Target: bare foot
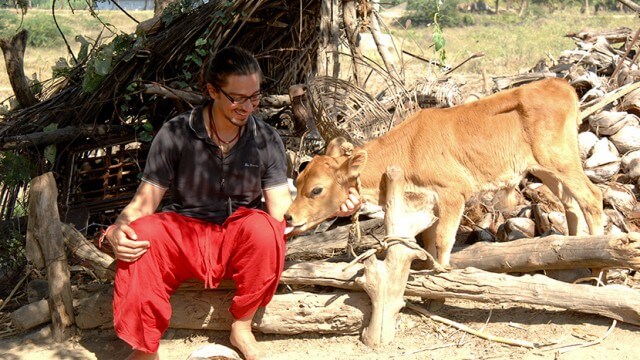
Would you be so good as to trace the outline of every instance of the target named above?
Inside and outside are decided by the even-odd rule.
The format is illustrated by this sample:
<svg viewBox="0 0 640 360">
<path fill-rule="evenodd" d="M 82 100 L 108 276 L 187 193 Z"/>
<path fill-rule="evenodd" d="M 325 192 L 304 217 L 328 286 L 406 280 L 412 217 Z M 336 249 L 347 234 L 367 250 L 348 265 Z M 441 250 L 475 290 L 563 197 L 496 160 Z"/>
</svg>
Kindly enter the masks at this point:
<svg viewBox="0 0 640 360">
<path fill-rule="evenodd" d="M 251 326 L 252 316 L 247 318 L 239 319 L 233 322 L 231 330 L 230 339 L 231 344 L 240 350 L 246 360 L 259 360 L 262 355 L 258 344 L 251 330 Z"/>
<path fill-rule="evenodd" d="M 126 359 L 127 360 L 158 360 L 159 358 L 158 354 L 156 353 L 151 353 L 151 354 L 143 352 L 138 350 L 134 350 Z"/>
</svg>

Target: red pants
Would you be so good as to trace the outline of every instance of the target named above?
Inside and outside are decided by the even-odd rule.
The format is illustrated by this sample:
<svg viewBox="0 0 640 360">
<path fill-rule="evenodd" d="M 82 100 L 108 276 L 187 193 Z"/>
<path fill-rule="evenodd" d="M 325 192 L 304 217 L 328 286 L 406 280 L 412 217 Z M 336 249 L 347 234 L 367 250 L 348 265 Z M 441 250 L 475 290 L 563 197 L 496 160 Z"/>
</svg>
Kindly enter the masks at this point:
<svg viewBox="0 0 640 360">
<path fill-rule="evenodd" d="M 246 317 L 259 307 L 267 305 L 275 292 L 283 269 L 285 250 L 284 233 L 285 221 L 279 222 L 261 210 L 240 208 L 226 220 L 222 226 L 170 212 L 158 213 L 138 219 L 129 225 L 137 232 L 138 239 L 151 241 L 147 252 L 135 262 L 118 261 L 117 273 L 115 281 L 113 307 L 115 332 L 135 349 L 150 353 L 157 352 L 161 336 L 168 327 L 171 316 L 170 296 L 183 281 L 192 278 L 203 280 L 206 288 L 215 288 L 223 278 L 231 278 L 235 281 L 237 288 L 229 310 L 235 319 Z"/>
</svg>

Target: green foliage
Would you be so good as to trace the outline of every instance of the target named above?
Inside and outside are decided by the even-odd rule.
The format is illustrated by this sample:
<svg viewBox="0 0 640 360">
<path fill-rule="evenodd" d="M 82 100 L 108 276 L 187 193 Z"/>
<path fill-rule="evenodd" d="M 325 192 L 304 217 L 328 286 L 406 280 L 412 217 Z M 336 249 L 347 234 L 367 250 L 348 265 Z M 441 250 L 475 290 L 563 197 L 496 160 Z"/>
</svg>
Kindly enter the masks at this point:
<svg viewBox="0 0 640 360">
<path fill-rule="evenodd" d="M 175 20 L 182 15 L 188 13 L 192 11 L 198 7 L 204 4 L 204 0 L 176 0 L 168 4 L 163 11 L 161 16 L 167 27 Z"/>
<path fill-rule="evenodd" d="M 29 182 L 32 174 L 34 170 L 34 166 L 28 158 L 8 151 L 0 152 L 0 183 L 6 184 L 8 186 L 16 186 L 20 184 Z"/>
<path fill-rule="evenodd" d="M 192 52 L 186 56 L 183 65 L 183 70 L 182 70 L 185 81 L 190 81 L 195 75 L 189 70 L 195 67 L 198 71 L 196 71 L 196 75 L 202 66 L 203 62 L 206 57 L 208 53 L 205 49 L 207 46 L 207 42 L 204 38 L 200 38 L 196 40 L 193 52 Z"/>
<path fill-rule="evenodd" d="M 100 46 L 94 50 L 91 54 L 87 64 L 82 86 L 84 91 L 90 93 L 96 90 L 112 69 L 115 63 L 134 43 L 134 37 L 127 34 L 122 34 L 116 36 L 110 43 Z"/>
<path fill-rule="evenodd" d="M 412 24 L 419 25 L 428 25 L 433 23 L 436 14 L 439 14 L 437 20 L 440 26 L 444 27 L 465 26 L 473 25 L 475 22 L 474 17 L 469 14 L 462 13 L 456 10 L 456 5 L 462 1 L 423 0 L 408 0 L 407 9 L 414 12 L 408 17 L 400 19 L 400 23 L 404 23 L 410 17 Z"/>
<path fill-rule="evenodd" d="M 10 38 L 23 29 L 28 30 L 28 36 L 27 43 L 28 47 L 57 47 L 63 45 L 64 42 L 55 24 L 51 15 L 47 13 L 41 13 L 33 14 L 28 17 L 21 19 L 21 15 L 15 13 L 10 11 L 0 11 L 0 38 Z M 64 33 L 70 32 L 68 27 L 61 24 L 60 27 Z M 14 24 L 22 24 L 17 26 Z"/>
<path fill-rule="evenodd" d="M 433 24 L 434 22 L 433 38 L 434 48 L 437 55 L 441 64 L 444 65 L 446 59 L 445 40 L 442 29 L 440 25 L 438 20 L 439 14 L 439 8 L 440 2 L 438 2 L 438 6 L 437 11 L 434 15 Z"/>
<path fill-rule="evenodd" d="M 152 124 L 149 122 L 145 122 L 140 126 L 136 127 L 136 131 L 138 136 L 138 140 L 147 143 L 151 142 L 153 139 L 153 132 L 154 128 Z"/>
</svg>

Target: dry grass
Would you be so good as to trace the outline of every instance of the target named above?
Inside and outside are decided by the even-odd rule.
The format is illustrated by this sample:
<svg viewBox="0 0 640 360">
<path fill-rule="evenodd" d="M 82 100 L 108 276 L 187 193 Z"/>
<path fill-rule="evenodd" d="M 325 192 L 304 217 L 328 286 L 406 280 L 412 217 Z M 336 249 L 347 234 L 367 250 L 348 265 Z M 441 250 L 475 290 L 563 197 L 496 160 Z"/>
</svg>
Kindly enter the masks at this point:
<svg viewBox="0 0 640 360">
<path fill-rule="evenodd" d="M 473 54 L 481 52 L 485 54 L 482 58 L 473 60 L 464 65 L 457 72 L 472 74 L 481 74 L 483 68 L 491 75 L 511 75 L 527 71 L 542 59 L 557 59 L 563 50 L 575 48 L 575 43 L 564 35 L 571 32 L 578 32 L 585 29 L 600 30 L 610 30 L 624 25 L 634 30 L 640 25 L 636 16 L 632 14 L 622 14 L 610 12 L 589 16 L 581 15 L 578 10 L 568 10 L 548 15 L 547 17 L 521 21 L 516 18 L 505 18 L 499 23 L 494 15 L 477 15 L 477 25 L 465 27 L 443 29 L 446 42 L 447 64 L 455 66 Z M 432 28 L 412 28 L 405 30 L 396 22 L 392 29 L 395 38 L 399 39 L 403 49 L 427 58 L 436 58 L 431 46 Z M 404 59 L 413 72 L 429 73 L 430 67 L 420 61 L 404 55 Z"/>
</svg>

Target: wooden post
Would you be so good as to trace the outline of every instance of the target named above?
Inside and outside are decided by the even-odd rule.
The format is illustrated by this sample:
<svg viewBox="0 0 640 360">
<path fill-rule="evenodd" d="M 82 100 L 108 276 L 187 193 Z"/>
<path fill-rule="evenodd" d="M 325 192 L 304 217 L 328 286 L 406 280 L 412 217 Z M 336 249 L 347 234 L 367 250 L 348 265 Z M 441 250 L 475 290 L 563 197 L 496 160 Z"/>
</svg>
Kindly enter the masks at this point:
<svg viewBox="0 0 640 360">
<path fill-rule="evenodd" d="M 57 205 L 58 192 L 53 174 L 49 172 L 33 179 L 30 184 L 29 211 L 27 229 L 27 258 L 39 267 L 45 267 L 50 290 L 49 305 L 51 313 L 53 339 L 58 342 L 65 340 L 65 329 L 74 323 L 74 315 L 70 282 L 69 268 L 66 256 Z"/>
<path fill-rule="evenodd" d="M 348 42 L 352 57 L 354 79 L 356 85 L 363 88 L 364 84 L 365 74 L 361 66 L 361 62 L 363 58 L 362 52 L 359 46 L 358 35 L 359 37 L 359 24 L 357 18 L 357 11 L 356 7 L 357 5 L 355 0 L 343 0 L 342 3 L 343 15 L 343 19 Z"/>
<path fill-rule="evenodd" d="M 371 320 L 363 332 L 362 339 L 366 345 L 373 348 L 391 343 L 395 336 L 395 328 L 400 311 L 405 306 L 404 295 L 411 263 L 414 259 L 426 260 L 426 255 L 423 250 L 408 246 L 400 242 L 388 248 L 385 259 L 379 262 L 374 255 L 364 261 L 364 274 L 355 281 L 367 292 L 372 302 L 372 311 Z M 397 237 L 416 243 L 413 239 L 415 235 L 424 229 L 420 224 L 428 226 L 432 223 L 425 219 L 421 222 L 414 221 L 413 216 L 408 216 L 407 206 L 404 196 L 404 172 L 399 168 L 391 165 L 386 172 L 386 184 L 385 225 L 387 233 L 387 238 Z"/>
<path fill-rule="evenodd" d="M 382 38 L 379 21 L 379 14 L 380 2 L 376 0 L 377 1 L 372 1 L 372 12 L 370 18 L 370 30 L 373 39 L 377 47 L 379 53 L 387 70 L 389 75 L 394 79 L 400 81 L 402 80 L 396 68 L 395 62 L 393 58 L 387 49 Z"/>
<path fill-rule="evenodd" d="M 5 39 L 0 39 L 0 47 L 3 52 L 8 76 L 13 90 L 17 100 L 21 107 L 26 108 L 39 102 L 30 90 L 28 78 L 24 75 L 24 56 L 28 34 L 27 30 L 23 30 L 18 33 L 9 41 Z"/>
<path fill-rule="evenodd" d="M 331 73 L 333 77 L 338 78 L 340 68 L 338 51 L 339 39 L 339 6 L 337 0 L 321 0 L 320 28 L 319 35 L 320 36 L 316 74 L 320 76 L 325 76 L 329 75 L 329 70 L 331 67 Z"/>
</svg>

